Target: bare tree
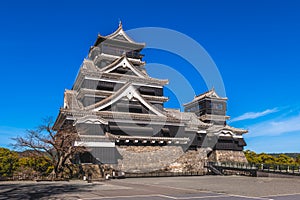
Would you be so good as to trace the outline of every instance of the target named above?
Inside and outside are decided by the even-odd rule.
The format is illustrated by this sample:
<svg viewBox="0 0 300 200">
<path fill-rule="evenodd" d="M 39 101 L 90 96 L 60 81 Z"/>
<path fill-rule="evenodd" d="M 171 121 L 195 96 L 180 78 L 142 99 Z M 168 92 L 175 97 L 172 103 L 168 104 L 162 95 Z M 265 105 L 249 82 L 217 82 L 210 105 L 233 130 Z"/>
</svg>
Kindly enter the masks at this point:
<svg viewBox="0 0 300 200">
<path fill-rule="evenodd" d="M 35 150 L 33 151 L 37 154 L 48 154 L 51 159 L 52 163 L 54 167 L 53 172 L 55 174 L 55 178 L 62 178 L 64 175 L 64 170 L 65 172 L 67 167 L 72 176 L 72 170 L 70 167 L 71 159 L 78 153 L 84 152 L 86 148 L 78 146 L 74 146 L 75 141 L 78 139 L 78 135 L 75 129 L 71 126 L 61 131 L 56 131 L 52 130 L 53 122 L 52 118 L 46 118 L 40 126 L 34 130 L 27 130 L 25 136 L 19 136 L 13 139 L 17 142 L 13 145 L 19 148 Z"/>
</svg>

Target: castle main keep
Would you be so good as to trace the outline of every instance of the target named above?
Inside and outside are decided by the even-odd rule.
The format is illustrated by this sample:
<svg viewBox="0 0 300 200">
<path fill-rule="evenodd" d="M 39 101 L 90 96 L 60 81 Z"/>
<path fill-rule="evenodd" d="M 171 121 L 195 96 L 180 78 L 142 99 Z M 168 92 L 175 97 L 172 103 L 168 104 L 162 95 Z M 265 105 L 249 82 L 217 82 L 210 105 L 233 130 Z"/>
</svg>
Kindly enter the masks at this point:
<svg viewBox="0 0 300 200">
<path fill-rule="evenodd" d="M 165 108 L 163 104 L 169 100 L 164 95 L 164 85 L 168 84 L 168 80 L 162 80 L 150 77 L 147 73 L 141 52 L 145 46 L 145 43 L 137 43 L 126 34 L 120 22 L 118 29 L 108 36 L 99 35 L 89 51 L 88 56 L 83 62 L 72 88 L 64 92 L 64 103 L 55 122 L 54 127 L 55 131 L 62 131 L 72 126 L 79 136 L 74 145 L 85 146 L 88 152 L 78 155 L 77 162 L 82 164 L 99 165 L 106 165 L 113 169 L 127 173 L 145 173 L 155 171 L 181 172 L 190 171 L 205 172 L 204 163 L 208 161 L 247 162 L 243 153 L 243 149 L 246 144 L 243 137 L 247 130 L 240 129 L 229 126 L 226 122 L 230 117 L 226 115 L 227 103 L 227 98 L 219 96 L 214 89 L 208 91 L 195 97 L 192 101 L 184 104 L 184 113 L 178 110 Z"/>
</svg>

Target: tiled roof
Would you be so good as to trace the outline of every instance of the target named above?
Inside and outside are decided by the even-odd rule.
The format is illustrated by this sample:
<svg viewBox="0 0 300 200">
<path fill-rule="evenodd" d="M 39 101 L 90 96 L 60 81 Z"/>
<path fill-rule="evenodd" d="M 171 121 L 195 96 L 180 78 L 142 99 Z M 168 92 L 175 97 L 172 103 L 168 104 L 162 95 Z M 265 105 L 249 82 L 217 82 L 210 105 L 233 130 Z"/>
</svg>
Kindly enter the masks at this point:
<svg viewBox="0 0 300 200">
<path fill-rule="evenodd" d="M 83 105 L 76 99 L 76 97 L 78 93 L 76 91 L 72 90 L 65 90 L 64 97 L 64 108 L 68 109 L 72 109 L 77 110 L 83 109 Z"/>
<path fill-rule="evenodd" d="M 118 29 L 114 32 L 113 33 L 106 36 L 103 36 L 99 34 L 98 35 L 96 42 L 95 41 L 94 46 L 96 46 L 100 43 L 105 40 L 114 40 L 122 42 L 128 42 L 137 46 L 139 46 L 139 48 L 143 48 L 145 47 L 145 43 L 138 43 L 136 42 L 127 35 L 123 29 L 122 25 L 120 22 Z"/>
<path fill-rule="evenodd" d="M 227 100 L 227 98 L 225 97 L 221 97 L 216 93 L 214 88 L 212 88 L 212 89 L 206 92 L 196 96 L 195 97 L 191 102 L 184 104 L 184 106 L 188 105 L 194 102 L 196 102 L 205 98 L 210 98 L 214 99 Z"/>
<path fill-rule="evenodd" d="M 104 67 L 100 69 L 98 68 L 99 71 L 105 72 L 109 71 L 109 70 L 120 66 L 121 62 L 123 64 L 126 64 L 125 67 L 131 68 L 130 69 L 138 76 L 145 78 L 149 77 L 148 75 L 140 70 L 131 63 L 126 56 L 127 55 L 124 55 L 114 61 L 110 64 L 105 67 Z M 123 66 L 125 65 L 121 65 Z"/>
<path fill-rule="evenodd" d="M 233 132 L 237 134 L 243 134 L 248 133 L 248 130 L 237 128 L 227 125 L 223 128 L 226 129 L 231 130 Z"/>
<path fill-rule="evenodd" d="M 203 128 L 207 128 L 212 125 L 211 124 L 205 123 L 198 119 L 198 118 L 195 113 L 187 112 L 180 112 L 179 110 L 171 109 L 165 109 L 167 112 L 169 114 L 176 118 L 181 120 L 185 123 L 186 123 L 188 127 L 193 128 L 199 128 L 199 127 Z"/>
<path fill-rule="evenodd" d="M 219 132 L 219 133 L 223 132 L 227 133 L 225 132 L 230 131 L 237 135 L 241 135 L 247 133 L 248 131 L 248 130 L 237 128 L 227 125 L 223 126 L 225 125 L 221 126 L 223 125 L 215 125 L 211 126 L 208 130 L 208 131 L 216 133 Z"/>
</svg>

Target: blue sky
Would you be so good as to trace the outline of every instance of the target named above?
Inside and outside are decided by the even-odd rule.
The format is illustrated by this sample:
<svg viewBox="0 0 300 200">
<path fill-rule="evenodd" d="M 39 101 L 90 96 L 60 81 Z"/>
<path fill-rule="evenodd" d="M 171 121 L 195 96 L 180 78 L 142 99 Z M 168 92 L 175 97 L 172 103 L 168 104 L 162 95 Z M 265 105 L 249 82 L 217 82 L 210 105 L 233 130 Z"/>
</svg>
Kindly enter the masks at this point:
<svg viewBox="0 0 300 200">
<path fill-rule="evenodd" d="M 248 144 L 247 148 L 259 152 L 300 152 L 300 96 L 298 79 L 300 72 L 300 3 L 296 1 L 268 1 L 264 0 L 226 1 L 197 0 L 185 1 L 112 1 L 53 1 L 15 1 L 0 1 L 0 49 L 1 69 L 0 88 L 1 92 L 0 133 L 0 146 L 6 146 L 11 142 L 9 138 L 21 135 L 25 129 L 31 129 L 38 125 L 44 116 L 57 116 L 59 107 L 62 105 L 64 88 L 71 88 L 78 70 L 90 47 L 96 39 L 98 33 L 105 35 L 109 34 L 117 28 L 119 19 L 121 19 L 125 30 L 142 27 L 160 27 L 172 29 L 185 34 L 192 38 L 204 47 L 216 64 L 224 81 L 228 103 L 228 113 L 231 117 L 230 125 L 250 129 L 245 137 Z M 194 77 L 187 61 L 169 52 L 150 49 L 144 49 L 145 61 L 149 63 L 159 63 L 170 66 L 187 76 L 196 93 L 201 93 L 207 90 L 203 80 L 198 77 Z M 166 104 L 167 107 L 179 107 L 176 99 Z M 171 98 L 173 94 L 167 93 Z"/>
</svg>

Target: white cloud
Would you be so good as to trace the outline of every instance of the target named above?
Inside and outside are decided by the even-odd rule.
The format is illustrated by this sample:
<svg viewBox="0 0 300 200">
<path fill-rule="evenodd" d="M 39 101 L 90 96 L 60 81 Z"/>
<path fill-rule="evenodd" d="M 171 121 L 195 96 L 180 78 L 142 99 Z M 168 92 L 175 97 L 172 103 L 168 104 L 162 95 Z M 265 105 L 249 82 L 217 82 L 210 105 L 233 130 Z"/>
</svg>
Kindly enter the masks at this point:
<svg viewBox="0 0 300 200">
<path fill-rule="evenodd" d="M 255 119 L 266 115 L 276 112 L 280 111 L 276 108 L 272 108 L 274 109 L 268 109 L 264 111 L 260 112 L 249 112 L 245 113 L 242 115 L 232 119 L 231 122 L 238 121 L 240 121 L 250 119 Z"/>
<path fill-rule="evenodd" d="M 277 120 L 278 121 L 272 120 L 263 122 L 253 125 L 249 127 L 249 135 L 246 136 L 248 137 L 267 136 L 271 136 L 280 135 L 286 133 L 299 131 L 299 135 L 300 133 L 300 115 L 296 115 L 298 116 L 294 116 L 287 119 Z"/>
</svg>

